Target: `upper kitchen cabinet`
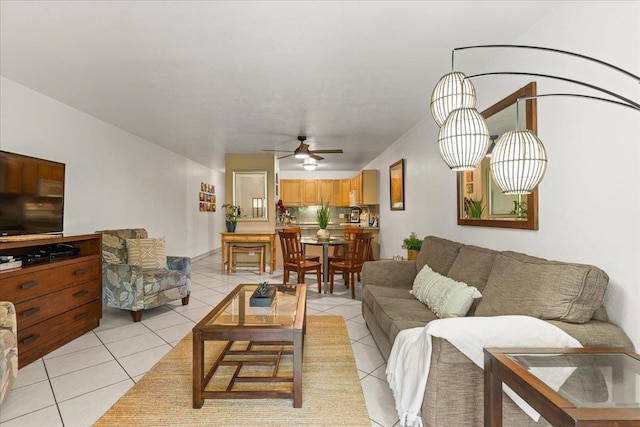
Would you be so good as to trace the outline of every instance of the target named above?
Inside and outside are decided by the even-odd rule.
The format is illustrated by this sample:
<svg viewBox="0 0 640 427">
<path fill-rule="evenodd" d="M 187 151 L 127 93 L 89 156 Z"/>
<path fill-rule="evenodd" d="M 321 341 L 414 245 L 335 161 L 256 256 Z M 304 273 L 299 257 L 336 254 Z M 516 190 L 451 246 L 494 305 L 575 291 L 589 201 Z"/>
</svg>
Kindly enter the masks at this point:
<svg viewBox="0 0 640 427">
<path fill-rule="evenodd" d="M 378 196 L 378 170 L 363 170 L 351 179 L 351 197 L 355 196 L 355 204 L 360 205 L 379 205 Z M 354 200 L 350 200 L 350 204 L 354 204 Z"/>
<path fill-rule="evenodd" d="M 306 206 L 312 206 L 319 205 L 318 192 L 318 180 L 307 179 L 303 181 L 303 185 L 302 204 Z"/>
<path fill-rule="evenodd" d="M 334 206 L 338 205 L 336 197 L 337 195 L 334 190 L 334 183 L 338 180 L 318 180 L 318 205 L 321 202 L 329 203 L 329 205 Z"/>
<path fill-rule="evenodd" d="M 305 180 L 284 180 L 284 179 L 280 181 L 280 196 L 285 206 L 298 206 L 302 205 L 303 184 Z"/>
</svg>

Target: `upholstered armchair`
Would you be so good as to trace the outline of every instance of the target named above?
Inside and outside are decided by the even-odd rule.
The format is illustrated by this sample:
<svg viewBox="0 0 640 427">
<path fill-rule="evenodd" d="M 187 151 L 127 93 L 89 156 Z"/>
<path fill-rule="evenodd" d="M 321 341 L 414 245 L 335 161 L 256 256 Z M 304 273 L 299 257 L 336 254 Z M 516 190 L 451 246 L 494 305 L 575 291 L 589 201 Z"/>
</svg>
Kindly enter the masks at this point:
<svg viewBox="0 0 640 427">
<path fill-rule="evenodd" d="M 190 293 L 190 280 L 191 260 L 187 257 L 166 256 L 164 249 L 164 239 L 149 239 L 146 229 L 119 229 L 96 231 L 102 234 L 103 285 L 103 302 L 109 307 L 119 308 L 131 311 L 133 320 L 137 322 L 141 320 L 143 310 L 157 307 L 178 299 L 182 299 L 182 304 L 187 306 Z M 153 240 L 162 244 L 157 247 L 143 248 L 133 255 L 132 248 L 145 242 L 153 244 Z M 152 264 L 148 263 L 149 259 L 143 259 L 149 254 L 153 255 Z"/>
<path fill-rule="evenodd" d="M 13 384 L 18 372 L 17 326 L 15 308 L 11 302 L 5 301 L 0 301 L 0 405 L 4 400 Z"/>
</svg>

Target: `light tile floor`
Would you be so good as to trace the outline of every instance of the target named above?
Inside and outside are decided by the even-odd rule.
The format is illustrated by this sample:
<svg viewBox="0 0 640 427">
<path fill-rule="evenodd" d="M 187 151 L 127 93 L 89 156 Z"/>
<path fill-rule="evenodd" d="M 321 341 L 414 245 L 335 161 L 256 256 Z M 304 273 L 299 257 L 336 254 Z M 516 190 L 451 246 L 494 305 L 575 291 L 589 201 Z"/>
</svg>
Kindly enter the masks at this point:
<svg viewBox="0 0 640 427">
<path fill-rule="evenodd" d="M 221 274 L 219 255 L 213 255 L 192 264 L 192 289 L 189 305 L 181 306 L 180 301 L 145 312 L 141 322 L 133 323 L 129 313 L 122 310 L 105 308 L 99 327 L 20 370 L 15 385 L 0 408 L 0 426 L 71 427 L 89 427 L 124 394 L 160 359 L 188 333 L 196 323 L 240 283 L 253 283 L 264 280 L 274 283 L 282 283 L 282 270 L 262 276 L 251 270 L 239 270 L 231 276 Z M 386 365 L 365 324 L 360 309 L 360 283 L 356 288 L 356 300 L 350 299 L 350 294 L 341 281 L 337 283 L 332 295 L 318 294 L 316 280 L 310 274 L 305 278 L 308 285 L 308 315 L 341 315 L 345 319 L 372 427 L 390 427 L 399 425 L 392 395 L 385 378 Z"/>
</svg>

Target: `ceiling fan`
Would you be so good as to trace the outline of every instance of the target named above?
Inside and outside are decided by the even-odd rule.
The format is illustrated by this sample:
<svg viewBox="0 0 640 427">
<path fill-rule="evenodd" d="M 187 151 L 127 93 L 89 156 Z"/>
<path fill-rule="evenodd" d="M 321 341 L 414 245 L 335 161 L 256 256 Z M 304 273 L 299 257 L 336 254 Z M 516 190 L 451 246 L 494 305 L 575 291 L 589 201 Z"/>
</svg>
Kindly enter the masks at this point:
<svg viewBox="0 0 640 427">
<path fill-rule="evenodd" d="M 342 154 L 344 150 L 340 149 L 318 150 L 309 150 L 309 145 L 304 143 L 308 137 L 301 135 L 296 138 L 300 141 L 300 144 L 292 153 L 278 158 L 278 159 L 282 159 L 293 156 L 300 159 L 308 158 L 312 158 L 316 160 L 322 160 L 325 159 L 317 154 Z M 290 152 L 283 150 L 263 150 L 261 151 L 278 152 Z"/>
</svg>

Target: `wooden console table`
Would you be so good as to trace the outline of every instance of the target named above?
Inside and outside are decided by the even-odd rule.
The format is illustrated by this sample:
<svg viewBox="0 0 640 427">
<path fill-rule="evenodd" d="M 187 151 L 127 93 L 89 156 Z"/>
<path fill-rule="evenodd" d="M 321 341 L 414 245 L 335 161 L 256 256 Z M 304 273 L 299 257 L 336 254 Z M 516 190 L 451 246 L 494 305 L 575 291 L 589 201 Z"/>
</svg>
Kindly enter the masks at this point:
<svg viewBox="0 0 640 427">
<path fill-rule="evenodd" d="M 258 244 L 263 243 L 268 243 L 270 247 L 270 272 L 272 275 L 276 268 L 276 256 L 275 231 L 266 231 L 264 232 L 220 232 L 222 246 L 221 254 L 222 272 L 224 273 L 227 265 L 230 265 L 231 260 L 228 259 L 229 247 L 232 244 L 249 244 L 254 243 Z"/>
</svg>

